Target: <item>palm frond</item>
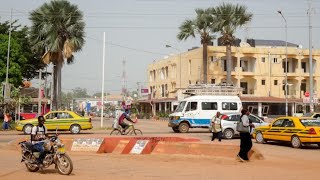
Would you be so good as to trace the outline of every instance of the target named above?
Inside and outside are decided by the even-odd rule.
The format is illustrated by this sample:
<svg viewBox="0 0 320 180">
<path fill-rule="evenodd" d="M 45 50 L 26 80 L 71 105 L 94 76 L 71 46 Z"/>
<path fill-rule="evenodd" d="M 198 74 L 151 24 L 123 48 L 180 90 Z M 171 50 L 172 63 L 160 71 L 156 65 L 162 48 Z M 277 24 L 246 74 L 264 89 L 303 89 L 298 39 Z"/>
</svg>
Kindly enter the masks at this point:
<svg viewBox="0 0 320 180">
<path fill-rule="evenodd" d="M 189 19 L 187 20 L 185 20 L 180 27 L 179 26 L 180 31 L 177 36 L 178 39 L 181 40 L 185 40 L 189 38 L 191 35 L 191 37 L 195 37 L 195 26 L 194 21 L 193 21 Z"/>
</svg>

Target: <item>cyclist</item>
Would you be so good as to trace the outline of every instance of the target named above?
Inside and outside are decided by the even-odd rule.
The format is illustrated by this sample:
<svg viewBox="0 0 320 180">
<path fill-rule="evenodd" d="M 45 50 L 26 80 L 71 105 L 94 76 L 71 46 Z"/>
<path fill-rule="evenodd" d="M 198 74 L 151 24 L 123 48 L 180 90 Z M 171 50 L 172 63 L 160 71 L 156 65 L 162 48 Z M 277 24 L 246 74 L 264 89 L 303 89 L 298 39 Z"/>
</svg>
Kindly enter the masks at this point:
<svg viewBox="0 0 320 180">
<path fill-rule="evenodd" d="M 129 115 L 129 111 L 130 110 L 126 109 L 125 110 L 120 116 L 118 119 L 118 123 L 122 128 L 122 133 L 124 133 L 129 126 L 128 124 L 124 122 L 124 119 L 126 119 L 131 122 L 134 123 L 136 122 L 132 120 L 131 119 Z"/>
</svg>

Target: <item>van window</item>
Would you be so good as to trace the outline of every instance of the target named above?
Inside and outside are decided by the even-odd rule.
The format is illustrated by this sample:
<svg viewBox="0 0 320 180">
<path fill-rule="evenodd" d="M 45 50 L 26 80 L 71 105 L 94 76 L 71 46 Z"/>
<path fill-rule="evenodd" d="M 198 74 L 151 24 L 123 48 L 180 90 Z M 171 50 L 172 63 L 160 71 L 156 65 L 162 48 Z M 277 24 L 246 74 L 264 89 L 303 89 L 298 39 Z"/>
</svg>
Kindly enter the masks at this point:
<svg viewBox="0 0 320 180">
<path fill-rule="evenodd" d="M 176 110 L 174 111 L 177 112 L 182 112 L 185 106 L 186 102 L 187 101 L 183 101 L 181 102 L 180 102 Z"/>
<path fill-rule="evenodd" d="M 237 107 L 237 103 L 235 102 L 222 102 L 222 110 L 237 110 L 238 108 Z"/>
<path fill-rule="evenodd" d="M 188 111 L 192 111 L 197 110 L 197 102 L 188 102 L 188 104 L 186 108 L 186 113 Z"/>
<path fill-rule="evenodd" d="M 217 106 L 217 102 L 202 102 L 201 106 L 202 104 L 202 110 L 217 110 L 218 109 Z"/>
</svg>

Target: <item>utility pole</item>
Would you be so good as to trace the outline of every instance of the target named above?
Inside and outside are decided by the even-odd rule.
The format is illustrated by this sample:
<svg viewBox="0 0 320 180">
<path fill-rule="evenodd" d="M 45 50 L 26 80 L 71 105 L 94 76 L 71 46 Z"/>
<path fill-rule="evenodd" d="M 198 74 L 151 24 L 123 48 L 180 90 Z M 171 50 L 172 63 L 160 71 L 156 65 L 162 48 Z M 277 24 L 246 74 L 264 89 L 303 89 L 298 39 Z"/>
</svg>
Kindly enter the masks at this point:
<svg viewBox="0 0 320 180">
<path fill-rule="evenodd" d="M 42 108 L 41 105 L 41 86 L 42 88 L 41 84 L 42 76 L 42 72 L 40 68 L 39 73 L 39 83 L 38 98 L 38 116 L 42 115 L 41 114 L 41 110 Z"/>
<path fill-rule="evenodd" d="M 7 103 L 8 100 L 10 100 L 10 87 L 8 77 L 9 69 L 10 53 L 11 39 L 12 23 L 12 10 L 11 8 L 10 21 L 9 31 L 8 44 L 7 56 L 6 73 L 6 77 L 4 91 L 4 101 Z M 5 111 L 3 112 L 6 112 L 6 107 L 7 107 L 5 104 Z"/>
<path fill-rule="evenodd" d="M 105 31 L 103 34 L 103 56 L 102 71 L 102 90 L 101 95 L 102 93 L 101 98 L 101 129 L 103 126 L 103 119 L 104 103 L 104 87 L 105 71 Z"/>
<path fill-rule="evenodd" d="M 126 66 L 126 61 L 127 60 L 123 59 L 122 64 L 123 68 L 122 77 L 122 92 L 124 99 L 124 101 L 127 93 L 127 88 L 126 75 L 126 71 L 125 64 Z"/>
<path fill-rule="evenodd" d="M 311 16 L 313 10 L 311 2 L 311 0 L 309 0 L 309 7 L 308 11 L 309 21 L 309 73 L 310 79 L 309 84 L 310 97 L 309 95 L 310 101 L 310 113 L 312 113 L 314 111 L 313 102 L 314 91 L 313 86 L 313 66 L 312 49 L 312 18 L 312 14 Z"/>
</svg>

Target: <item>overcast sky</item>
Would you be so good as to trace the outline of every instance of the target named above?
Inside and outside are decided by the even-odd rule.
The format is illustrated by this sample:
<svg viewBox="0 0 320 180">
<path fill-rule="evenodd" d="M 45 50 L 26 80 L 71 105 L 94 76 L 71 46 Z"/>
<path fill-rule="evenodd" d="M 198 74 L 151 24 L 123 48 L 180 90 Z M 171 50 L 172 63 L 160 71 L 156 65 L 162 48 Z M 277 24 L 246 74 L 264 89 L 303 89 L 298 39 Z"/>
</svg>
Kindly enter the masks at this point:
<svg viewBox="0 0 320 180">
<path fill-rule="evenodd" d="M 284 40 L 285 35 L 283 18 L 276 11 L 281 10 L 286 18 L 288 23 L 288 41 L 292 43 L 299 44 L 304 48 L 308 48 L 309 41 L 308 20 L 307 12 L 308 8 L 308 0 L 269 0 L 265 1 L 249 0 L 227 0 L 223 1 L 219 0 L 72 0 L 71 2 L 78 5 L 79 9 L 83 12 L 86 25 L 86 43 L 81 53 L 75 53 L 75 64 L 64 66 L 62 72 L 62 90 L 66 92 L 71 90 L 77 87 L 86 88 L 90 94 L 97 92 L 101 92 L 102 66 L 103 32 L 106 32 L 106 62 L 105 87 L 106 91 L 113 94 L 121 91 L 122 82 L 121 78 L 123 69 L 121 61 L 126 60 L 126 66 L 127 86 L 129 90 L 133 90 L 137 89 L 137 82 L 142 82 L 146 87 L 147 75 L 146 69 L 148 64 L 169 54 L 177 53 L 175 50 L 164 47 L 168 44 L 184 51 L 194 46 L 201 46 L 199 38 L 179 42 L 176 37 L 179 25 L 186 19 L 195 17 L 194 8 L 205 8 L 215 6 L 225 2 L 239 3 L 247 6 L 249 11 L 254 14 L 252 21 L 247 28 L 239 30 L 235 36 L 242 39 L 247 38 L 277 40 Z M 31 24 L 28 18 L 30 12 L 42 5 L 46 1 L 40 0 L 2 0 L 0 8 L 0 22 L 10 19 L 10 9 L 13 8 L 13 19 L 18 19 L 19 23 L 30 26 Z M 319 49 L 320 45 L 320 2 L 314 0 L 313 3 L 314 12 L 312 24 L 313 24 L 313 47 Z"/>
</svg>

